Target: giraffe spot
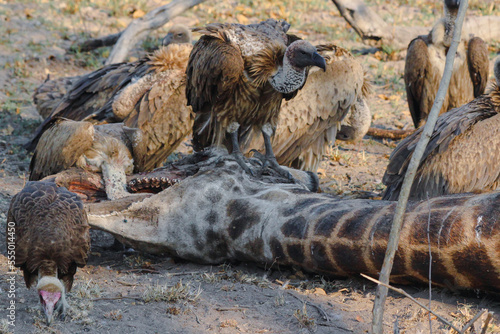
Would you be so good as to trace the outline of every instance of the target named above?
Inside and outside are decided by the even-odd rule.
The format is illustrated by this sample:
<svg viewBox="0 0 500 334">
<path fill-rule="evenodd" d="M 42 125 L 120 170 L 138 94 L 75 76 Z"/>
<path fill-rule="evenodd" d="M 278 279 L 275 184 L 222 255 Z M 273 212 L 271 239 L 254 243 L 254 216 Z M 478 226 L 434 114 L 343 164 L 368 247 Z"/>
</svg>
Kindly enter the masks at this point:
<svg viewBox="0 0 500 334">
<path fill-rule="evenodd" d="M 251 242 L 246 243 L 245 248 L 248 253 L 250 253 L 254 254 L 256 258 L 258 258 L 262 257 L 264 250 L 264 243 L 262 239 L 260 238 L 256 238 L 256 239 L 249 241 Z"/>
<path fill-rule="evenodd" d="M 366 219 L 360 219 L 360 217 L 371 217 L 380 211 L 380 207 L 369 207 L 356 211 L 356 215 L 349 218 L 344 221 L 339 231 L 337 236 L 340 238 L 346 238 L 352 240 L 359 240 L 364 233 L 369 224 L 366 224 Z"/>
<path fill-rule="evenodd" d="M 313 261 L 316 268 L 333 275 L 338 274 L 338 270 L 329 258 L 325 245 L 323 243 L 316 241 L 312 241 L 310 247 L 311 253 L 311 257 Z"/>
<path fill-rule="evenodd" d="M 211 189 L 207 189 L 205 198 L 206 197 L 211 203 L 218 203 L 222 199 L 222 195 L 220 192 L 213 188 L 209 188 Z"/>
<path fill-rule="evenodd" d="M 483 244 L 479 246 L 475 243 L 473 243 L 459 251 L 455 252 L 451 257 L 455 266 L 457 271 L 467 277 L 471 284 L 470 288 L 475 288 L 498 291 L 498 287 L 500 286 L 500 273 L 495 268 Z"/>
<path fill-rule="evenodd" d="M 280 262 L 284 261 L 286 258 L 283 248 L 281 245 L 280 241 L 275 237 L 272 237 L 270 241 L 270 246 L 272 254 L 274 259 L 281 260 Z"/>
<path fill-rule="evenodd" d="M 241 236 L 246 230 L 254 225 L 260 221 L 260 216 L 258 213 L 258 207 L 245 200 L 238 199 L 229 201 L 227 207 L 227 216 L 231 219 L 231 223 L 229 224 L 228 231 L 230 237 L 234 240 Z"/>
<path fill-rule="evenodd" d="M 292 245 L 287 245 L 287 251 L 290 258 L 294 261 L 300 264 L 304 262 L 305 257 L 302 245 L 298 244 L 290 244 Z"/>
<path fill-rule="evenodd" d="M 210 210 L 208 214 L 205 216 L 205 220 L 211 225 L 215 225 L 218 220 L 218 215 L 216 211 L 214 210 Z"/>
<path fill-rule="evenodd" d="M 439 211 L 431 215 L 429 220 L 429 212 L 421 212 L 412 219 L 412 227 L 409 242 L 415 245 L 428 245 L 427 236 L 428 234 L 427 229 L 429 224 L 429 233 L 431 244 L 431 246 L 440 247 L 444 247 L 455 244 L 463 238 L 464 233 L 462 225 L 458 223 L 460 218 L 460 211 L 455 211 L 450 213 L 445 211 Z"/>
<path fill-rule="evenodd" d="M 453 283 L 457 278 L 447 272 L 447 268 L 442 258 L 441 258 L 435 253 L 433 253 L 432 259 L 431 278 L 434 283 L 441 284 L 445 282 Z M 429 255 L 428 251 L 413 251 L 411 258 L 411 268 L 424 278 L 426 278 L 426 283 L 429 276 Z"/>
<path fill-rule="evenodd" d="M 322 236 L 329 237 L 335 228 L 342 217 L 346 214 L 352 210 L 350 208 L 345 210 L 337 211 L 333 211 L 328 214 L 319 220 L 317 224 L 315 229 L 314 234 Z M 328 206 L 331 208 L 331 205 Z"/>
<path fill-rule="evenodd" d="M 323 199 L 317 198 L 306 198 L 308 199 L 303 199 L 299 200 L 293 205 L 291 207 L 284 210 L 283 211 L 282 215 L 286 217 L 298 214 L 302 214 L 307 208 L 319 202 L 323 202 Z M 311 193 L 308 190 L 307 193 Z"/>
<path fill-rule="evenodd" d="M 326 211 L 334 209 L 336 207 L 332 204 L 320 204 L 320 205 L 313 207 L 310 212 L 312 216 L 315 216 L 320 215 L 326 212 Z"/>
<path fill-rule="evenodd" d="M 237 194 L 241 194 L 242 192 L 240 187 L 238 186 L 234 186 L 232 190 L 233 193 Z"/>
<path fill-rule="evenodd" d="M 335 261 L 345 272 L 350 273 L 354 273 L 367 272 L 367 266 L 365 263 L 363 255 L 363 249 L 357 246 L 353 245 L 350 247 L 346 247 L 346 245 L 338 244 L 333 244 L 330 248 L 332 254 Z"/>
<path fill-rule="evenodd" d="M 208 229 L 206 233 L 206 254 L 213 260 L 221 260 L 226 258 L 228 254 L 228 248 L 229 250 L 228 244 L 224 237 L 223 237 L 218 233 L 211 229 Z"/>
<path fill-rule="evenodd" d="M 281 230 L 284 236 L 294 238 L 303 239 L 306 237 L 307 233 L 307 229 L 308 225 L 306 220 L 303 216 L 299 216 L 289 220 L 282 226 Z"/>
<path fill-rule="evenodd" d="M 399 247 L 396 253 L 394 258 L 393 267 L 391 271 L 391 275 L 398 276 L 407 275 L 407 271 L 405 267 L 405 253 L 404 247 Z M 373 264 L 376 268 L 381 269 L 385 256 L 386 250 L 386 246 L 381 246 L 375 245 L 371 250 L 371 259 Z"/>
</svg>

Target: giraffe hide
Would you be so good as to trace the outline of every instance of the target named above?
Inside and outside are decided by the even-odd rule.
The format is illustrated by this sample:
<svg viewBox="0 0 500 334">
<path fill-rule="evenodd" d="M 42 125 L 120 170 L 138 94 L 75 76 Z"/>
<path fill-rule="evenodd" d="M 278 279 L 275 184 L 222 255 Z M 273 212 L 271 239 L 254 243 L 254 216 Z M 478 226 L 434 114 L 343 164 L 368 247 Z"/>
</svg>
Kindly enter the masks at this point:
<svg viewBox="0 0 500 334">
<path fill-rule="evenodd" d="M 185 170 L 184 178 L 172 186 L 154 195 L 131 197 L 113 201 L 85 204 L 91 226 L 108 232 L 136 250 L 157 254 L 165 254 L 200 263 L 215 264 L 227 261 L 252 261 L 270 266 L 291 265 L 311 272 L 336 277 L 344 277 L 361 273 L 377 277 L 383 261 L 396 202 L 369 200 L 342 200 L 327 194 L 313 193 L 300 184 L 275 183 L 279 180 L 268 177 L 266 182 L 247 175 L 232 158 L 217 156 L 202 161 L 180 164 L 155 171 L 156 175 Z M 430 225 L 430 246 L 432 250 L 432 284 L 461 289 L 478 289 L 500 293 L 500 191 L 482 194 L 463 194 L 432 198 L 428 201 L 410 202 L 405 217 L 391 278 L 392 283 L 419 284 L 428 282 L 429 267 L 428 220 Z M 147 174 L 140 177 L 147 179 Z"/>
</svg>

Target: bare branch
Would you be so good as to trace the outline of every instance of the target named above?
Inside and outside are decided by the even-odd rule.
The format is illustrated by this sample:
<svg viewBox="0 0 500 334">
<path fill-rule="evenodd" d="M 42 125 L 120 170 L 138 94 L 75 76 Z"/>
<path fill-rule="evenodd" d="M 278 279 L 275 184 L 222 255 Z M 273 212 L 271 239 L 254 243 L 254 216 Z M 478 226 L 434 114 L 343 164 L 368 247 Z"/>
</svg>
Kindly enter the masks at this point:
<svg viewBox="0 0 500 334">
<path fill-rule="evenodd" d="M 434 128 L 446 94 L 448 90 L 457 49 L 461 39 L 462 26 L 468 6 L 468 0 L 463 0 L 460 4 L 454 30 L 453 39 L 447 54 L 445 68 L 435 100 L 423 130 L 422 135 L 416 147 L 405 176 L 395 212 L 384 261 L 380 275 L 379 280 L 387 285 L 389 278 L 392 269 L 394 258 L 398 245 L 403 218 L 406 208 L 411 187 L 419 164 Z M 383 321 L 384 306 L 388 290 L 385 286 L 379 285 L 377 289 L 373 310 L 372 334 L 381 334 Z"/>
<path fill-rule="evenodd" d="M 102 37 L 87 40 L 82 43 L 78 46 L 80 50 L 80 51 L 85 52 L 93 50 L 101 47 L 110 46 L 114 45 L 118 40 L 121 35 L 122 35 L 123 31 L 120 32 L 115 34 L 113 34 Z"/>
<path fill-rule="evenodd" d="M 174 17 L 195 6 L 207 0 L 174 0 L 166 5 L 160 7 L 148 13 L 144 16 L 133 21 L 129 25 L 121 34 L 105 63 L 107 65 L 124 61 L 128 52 L 140 39 L 143 35 L 150 31 L 161 27 Z"/>
<path fill-rule="evenodd" d="M 402 139 L 408 136 L 413 133 L 416 129 L 406 130 L 382 129 L 381 129 L 374 127 L 370 127 L 367 133 L 366 134 L 373 137 L 380 138 L 384 138 L 396 140 Z"/>
</svg>

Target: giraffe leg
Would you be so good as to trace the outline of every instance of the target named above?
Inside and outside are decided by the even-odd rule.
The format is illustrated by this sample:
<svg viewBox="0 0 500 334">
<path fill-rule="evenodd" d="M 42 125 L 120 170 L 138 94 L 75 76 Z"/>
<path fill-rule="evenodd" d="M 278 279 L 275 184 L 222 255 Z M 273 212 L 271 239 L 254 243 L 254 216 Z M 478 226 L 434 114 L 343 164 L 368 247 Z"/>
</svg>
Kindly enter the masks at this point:
<svg viewBox="0 0 500 334">
<path fill-rule="evenodd" d="M 265 148 L 265 154 L 263 162 L 263 169 L 267 167 L 271 168 L 275 171 L 281 176 L 286 178 L 291 181 L 295 180 L 294 179 L 290 172 L 286 170 L 279 165 L 275 156 L 272 149 L 271 140 L 271 136 L 273 132 L 271 125 L 267 123 L 262 128 L 262 132 L 264 140 Z M 259 156 L 256 157 L 259 158 Z"/>
<path fill-rule="evenodd" d="M 254 172 L 251 169 L 248 165 L 245 158 L 242 153 L 240 149 L 238 138 L 238 132 L 239 124 L 237 123 L 231 123 L 230 127 L 228 127 L 228 131 L 231 139 L 232 146 L 232 150 L 231 154 L 236 161 L 245 172 L 253 176 L 255 176 Z"/>
</svg>

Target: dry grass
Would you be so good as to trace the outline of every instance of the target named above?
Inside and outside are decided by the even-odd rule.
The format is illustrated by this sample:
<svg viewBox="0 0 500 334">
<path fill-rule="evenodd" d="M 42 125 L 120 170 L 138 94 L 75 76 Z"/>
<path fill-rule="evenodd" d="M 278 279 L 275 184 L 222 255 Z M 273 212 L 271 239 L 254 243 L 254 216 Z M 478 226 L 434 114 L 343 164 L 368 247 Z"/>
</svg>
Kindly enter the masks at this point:
<svg viewBox="0 0 500 334">
<path fill-rule="evenodd" d="M 181 281 L 172 286 L 158 284 L 147 287 L 142 296 L 144 302 L 162 302 L 160 301 L 170 302 L 174 303 L 180 301 L 184 301 L 192 303 L 196 302 L 199 298 L 202 292 L 200 287 L 193 289 L 189 283 L 185 284 Z"/>
<path fill-rule="evenodd" d="M 305 305 L 304 303 L 301 311 L 301 309 L 297 309 L 294 313 L 294 317 L 298 320 L 300 326 L 309 330 L 310 331 L 315 331 L 316 327 L 316 325 L 315 321 L 313 317 L 308 316 L 306 303 Z"/>
</svg>

